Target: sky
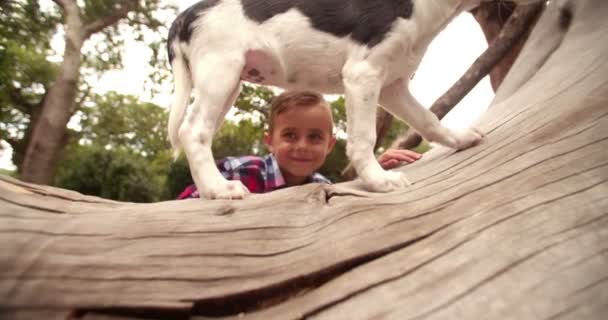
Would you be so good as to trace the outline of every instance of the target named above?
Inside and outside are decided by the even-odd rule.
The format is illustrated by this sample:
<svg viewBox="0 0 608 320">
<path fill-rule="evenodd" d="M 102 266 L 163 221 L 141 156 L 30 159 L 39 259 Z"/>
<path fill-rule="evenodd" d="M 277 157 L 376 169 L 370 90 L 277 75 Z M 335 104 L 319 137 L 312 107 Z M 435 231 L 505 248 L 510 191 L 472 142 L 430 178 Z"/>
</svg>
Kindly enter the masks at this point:
<svg viewBox="0 0 608 320">
<path fill-rule="evenodd" d="M 466 13 L 460 15 L 437 36 L 431 44 L 409 87 L 413 95 L 427 108 L 459 79 L 474 61 L 487 47 L 482 31 L 471 15 Z M 127 39 L 124 55 L 124 69 L 105 73 L 99 80 L 96 86 L 98 93 L 112 91 L 139 96 L 143 101 L 151 101 L 161 106 L 170 106 L 172 86 L 163 87 L 160 94 L 151 97 L 144 91 L 144 83 L 150 67 L 148 61 L 150 54 L 147 48 Z M 485 110 L 494 96 L 488 77 L 486 77 L 441 121 L 448 127 L 455 129 L 461 129 L 470 126 Z M 7 169 L 14 169 L 11 160 L 11 151 L 7 143 L 1 141 L 3 147 L 0 151 L 0 168 Z M 167 0 L 167 2 L 177 5 L 181 12 L 197 0 Z M 54 46 L 61 48 L 61 40 L 58 36 Z M 50 0 L 45 0 L 49 5 L 53 5 Z"/>
</svg>

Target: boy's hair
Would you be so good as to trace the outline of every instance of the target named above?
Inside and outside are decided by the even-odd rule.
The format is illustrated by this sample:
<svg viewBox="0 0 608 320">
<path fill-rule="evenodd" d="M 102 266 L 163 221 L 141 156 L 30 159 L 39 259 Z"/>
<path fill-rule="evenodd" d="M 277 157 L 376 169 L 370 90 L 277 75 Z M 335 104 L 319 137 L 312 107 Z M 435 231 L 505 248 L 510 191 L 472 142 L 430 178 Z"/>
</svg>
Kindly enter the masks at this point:
<svg viewBox="0 0 608 320">
<path fill-rule="evenodd" d="M 330 134 L 333 130 L 333 118 L 330 106 L 321 94 L 311 91 L 285 91 L 274 98 L 271 103 L 270 120 L 269 119 L 268 131 L 272 133 L 275 120 L 277 116 L 289 110 L 300 107 L 324 106 L 329 110 L 331 121 Z"/>
</svg>

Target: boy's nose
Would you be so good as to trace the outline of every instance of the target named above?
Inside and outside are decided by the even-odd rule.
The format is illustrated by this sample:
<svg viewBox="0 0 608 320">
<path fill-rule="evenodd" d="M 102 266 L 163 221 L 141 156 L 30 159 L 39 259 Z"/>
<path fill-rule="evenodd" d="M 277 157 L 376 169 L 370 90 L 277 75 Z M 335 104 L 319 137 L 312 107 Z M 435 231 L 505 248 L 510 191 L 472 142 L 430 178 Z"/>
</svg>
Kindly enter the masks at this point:
<svg viewBox="0 0 608 320">
<path fill-rule="evenodd" d="M 299 139 L 296 144 L 296 149 L 300 150 L 302 149 L 306 149 L 308 147 L 308 143 L 307 143 L 306 139 Z"/>
</svg>

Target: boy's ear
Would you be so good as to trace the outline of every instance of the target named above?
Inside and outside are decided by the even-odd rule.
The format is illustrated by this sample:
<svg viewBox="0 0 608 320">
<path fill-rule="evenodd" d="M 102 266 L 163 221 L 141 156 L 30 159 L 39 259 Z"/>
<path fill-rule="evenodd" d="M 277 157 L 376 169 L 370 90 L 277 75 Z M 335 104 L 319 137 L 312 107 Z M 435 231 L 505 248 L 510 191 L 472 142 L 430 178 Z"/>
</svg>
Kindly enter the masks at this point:
<svg viewBox="0 0 608 320">
<path fill-rule="evenodd" d="M 329 141 L 328 148 L 328 153 L 330 153 L 333 149 L 336 143 L 336 136 L 332 134 Z"/>
<path fill-rule="evenodd" d="M 270 152 L 273 152 L 272 141 L 272 136 L 268 131 L 264 132 L 264 137 L 263 139 L 264 143 Z"/>
</svg>

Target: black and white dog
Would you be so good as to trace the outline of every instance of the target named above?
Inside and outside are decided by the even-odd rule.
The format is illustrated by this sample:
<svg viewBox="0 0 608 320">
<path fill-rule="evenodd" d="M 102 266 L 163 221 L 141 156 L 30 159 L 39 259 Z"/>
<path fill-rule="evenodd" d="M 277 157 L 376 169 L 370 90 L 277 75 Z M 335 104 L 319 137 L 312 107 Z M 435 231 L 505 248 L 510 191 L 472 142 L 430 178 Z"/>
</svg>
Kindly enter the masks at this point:
<svg viewBox="0 0 608 320">
<path fill-rule="evenodd" d="M 168 42 L 169 57 L 175 78 L 175 99 L 170 113 L 169 126 L 170 142 L 178 154 L 182 147 L 187 156 L 194 181 L 205 198 L 242 198 L 249 191 L 238 181 L 226 181 L 215 166 L 211 148 L 212 138 L 239 94 L 241 81 L 293 89 L 306 89 L 328 94 L 344 93 L 346 98 L 348 144 L 347 153 L 361 179 L 371 191 L 386 192 L 407 186 L 409 182 L 402 173 L 383 170 L 374 157 L 373 150 L 376 136 L 374 115 L 378 104 L 416 129 L 425 139 L 456 149 L 463 149 L 479 143 L 483 135 L 475 130 L 455 132 L 442 126 L 435 115 L 420 105 L 408 90 L 408 81 L 420 62 L 431 40 L 457 15 L 478 5 L 483 0 L 204 0 L 194 5 L 179 15 L 171 27 Z M 194 102 L 187 107 L 193 90 Z"/>
</svg>

